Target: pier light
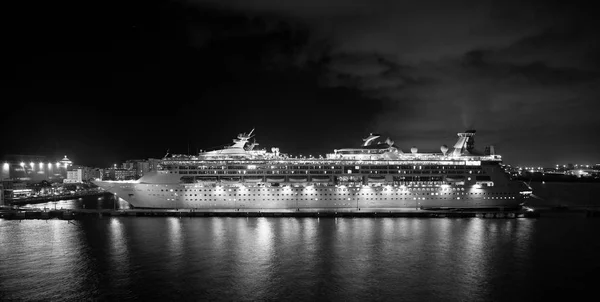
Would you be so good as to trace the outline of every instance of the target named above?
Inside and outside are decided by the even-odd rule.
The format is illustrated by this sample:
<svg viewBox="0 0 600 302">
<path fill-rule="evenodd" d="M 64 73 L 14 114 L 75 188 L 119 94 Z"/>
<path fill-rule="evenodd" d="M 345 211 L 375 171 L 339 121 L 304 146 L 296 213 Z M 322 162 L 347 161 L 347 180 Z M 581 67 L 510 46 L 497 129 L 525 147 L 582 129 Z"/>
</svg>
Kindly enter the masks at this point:
<svg viewBox="0 0 600 302">
<path fill-rule="evenodd" d="M 47 164 L 48 168 L 51 168 L 52 166 L 52 164 L 50 162 Z"/>
<path fill-rule="evenodd" d="M 476 184 L 472 186 L 474 187 L 472 188 L 476 189 L 480 189 L 481 188 L 481 184 Z"/>
<path fill-rule="evenodd" d="M 56 166 L 57 168 L 60 167 L 60 162 L 56 162 Z"/>
<path fill-rule="evenodd" d="M 4 170 L 5 169 L 8 169 L 9 167 L 9 165 L 6 161 L 3 165 Z"/>
<path fill-rule="evenodd" d="M 21 161 L 20 166 L 24 168 L 25 164 L 26 163 L 22 162 Z"/>
<path fill-rule="evenodd" d="M 31 168 L 34 168 L 34 164 L 35 163 L 31 162 L 30 163 Z"/>
<path fill-rule="evenodd" d="M 43 164 L 41 161 L 39 164 L 39 168 L 42 169 L 43 168 Z"/>
</svg>

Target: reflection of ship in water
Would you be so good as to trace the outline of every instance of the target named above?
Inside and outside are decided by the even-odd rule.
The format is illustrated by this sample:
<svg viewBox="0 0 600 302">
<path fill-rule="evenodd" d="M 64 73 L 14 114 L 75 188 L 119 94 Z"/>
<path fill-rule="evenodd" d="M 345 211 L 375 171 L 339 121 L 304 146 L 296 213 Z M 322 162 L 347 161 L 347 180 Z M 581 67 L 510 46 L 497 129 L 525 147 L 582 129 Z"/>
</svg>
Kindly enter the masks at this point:
<svg viewBox="0 0 600 302">
<path fill-rule="evenodd" d="M 324 157 L 315 158 L 291 157 L 274 148 L 269 151 L 255 149 L 256 142 L 249 143 L 253 132 L 238 135 L 231 146 L 201 153 L 196 156 L 174 156 L 162 158 L 158 170 L 147 174 L 135 181 L 95 181 L 96 184 L 126 200 L 134 207 L 151 208 L 244 209 L 337 209 L 384 208 L 388 209 L 417 208 L 518 208 L 531 193 L 531 189 L 519 181 L 511 181 L 502 164 L 500 155 L 494 154 L 493 149 L 485 153 L 477 152 L 474 147 L 474 130 L 458 133 L 458 139 L 453 148 L 441 146 L 441 153 L 421 153 L 415 146 L 406 154 L 389 139 L 378 143 L 379 134 L 370 134 L 359 147 L 338 149 Z"/>
</svg>

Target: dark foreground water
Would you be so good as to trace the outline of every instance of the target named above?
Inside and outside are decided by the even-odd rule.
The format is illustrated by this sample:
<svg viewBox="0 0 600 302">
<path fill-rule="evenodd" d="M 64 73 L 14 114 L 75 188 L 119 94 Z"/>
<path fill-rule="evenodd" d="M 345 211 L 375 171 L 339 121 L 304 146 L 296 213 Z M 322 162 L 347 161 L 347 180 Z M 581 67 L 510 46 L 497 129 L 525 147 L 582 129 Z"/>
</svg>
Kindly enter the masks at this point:
<svg viewBox="0 0 600 302">
<path fill-rule="evenodd" d="M 499 301 L 596 298 L 599 294 L 600 219 L 566 214 L 531 219 L 365 218 L 169 218 L 147 217 L 93 218 L 68 222 L 61 220 L 0 220 L 0 301 L 23 300 L 73 301 L 92 300 L 187 300 L 294 300 L 367 301 L 372 300 L 415 301 Z M 72 201 L 71 207 L 80 207 L 82 202 Z"/>
<path fill-rule="evenodd" d="M 131 218 L 82 219 L 74 224 L 58 220 L 0 221 L 0 300 L 108 300 L 119 299 L 248 300 L 434 300 L 524 300 L 561 297 L 571 299 L 597 293 L 600 220 L 576 217 L 506 220 L 462 219 L 414 219 L 392 218 L 377 219 L 249 218 Z"/>
</svg>

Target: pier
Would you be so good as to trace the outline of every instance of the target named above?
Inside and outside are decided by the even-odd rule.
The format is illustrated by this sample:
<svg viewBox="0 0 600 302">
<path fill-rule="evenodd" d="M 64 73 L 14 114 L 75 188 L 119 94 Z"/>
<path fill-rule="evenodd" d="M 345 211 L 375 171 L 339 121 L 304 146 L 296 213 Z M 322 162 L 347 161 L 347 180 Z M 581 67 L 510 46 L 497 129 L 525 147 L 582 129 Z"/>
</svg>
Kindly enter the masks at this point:
<svg viewBox="0 0 600 302">
<path fill-rule="evenodd" d="M 336 211 L 328 210 L 324 211 L 308 210 L 257 210 L 247 211 L 242 209 L 202 210 L 183 209 L 179 210 L 169 209 L 125 209 L 121 210 L 103 209 L 80 209 L 42 210 L 24 210 L 9 210 L 0 212 L 0 218 L 9 219 L 77 219 L 111 217 L 315 217 L 346 217 L 351 218 L 355 217 L 374 218 L 394 217 L 415 218 L 490 218 L 499 219 L 532 218 L 540 217 L 540 212 L 532 211 L 463 211 L 441 210 L 389 210 L 347 211 Z"/>
<path fill-rule="evenodd" d="M 94 190 L 88 190 L 90 191 L 85 191 L 67 194 L 36 196 L 20 198 L 7 198 L 6 203 L 10 205 L 14 205 L 18 206 L 20 205 L 41 203 L 52 202 L 63 200 L 73 199 L 90 196 L 109 196 L 109 193 L 104 191 Z"/>
</svg>

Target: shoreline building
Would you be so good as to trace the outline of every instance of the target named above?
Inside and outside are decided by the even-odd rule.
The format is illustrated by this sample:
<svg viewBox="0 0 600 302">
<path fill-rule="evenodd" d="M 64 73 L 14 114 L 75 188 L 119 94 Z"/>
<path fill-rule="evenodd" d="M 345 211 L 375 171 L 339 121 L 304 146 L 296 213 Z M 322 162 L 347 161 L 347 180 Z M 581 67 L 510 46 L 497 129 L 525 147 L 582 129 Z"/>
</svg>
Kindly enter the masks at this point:
<svg viewBox="0 0 600 302">
<path fill-rule="evenodd" d="M 82 166 L 78 165 L 74 165 L 68 172 L 67 179 L 65 179 L 64 183 L 71 182 L 80 182 L 78 183 L 88 182 L 92 180 L 101 179 L 101 169 L 97 168 Z M 69 175 L 70 172 L 70 177 Z"/>
<path fill-rule="evenodd" d="M 28 182 L 39 182 L 45 180 L 52 182 L 59 182 L 67 176 L 66 173 L 68 168 L 71 163 L 66 157 L 61 161 L 54 162 L 50 160 L 45 156 L 35 155 L 26 155 L 13 154 L 9 155 L 5 155 L 2 160 L 2 167 L 0 171 L 0 180 L 10 180 Z"/>
<path fill-rule="evenodd" d="M 64 179 L 63 183 L 83 183 L 83 169 L 79 168 L 75 169 L 72 169 L 68 171 L 67 172 L 67 178 Z"/>
<path fill-rule="evenodd" d="M 134 176 L 136 179 L 141 177 L 145 175 L 146 173 L 150 171 L 150 165 L 149 161 L 136 159 L 137 160 L 128 160 L 124 163 L 122 165 L 122 169 L 124 169 L 134 171 Z"/>
</svg>

